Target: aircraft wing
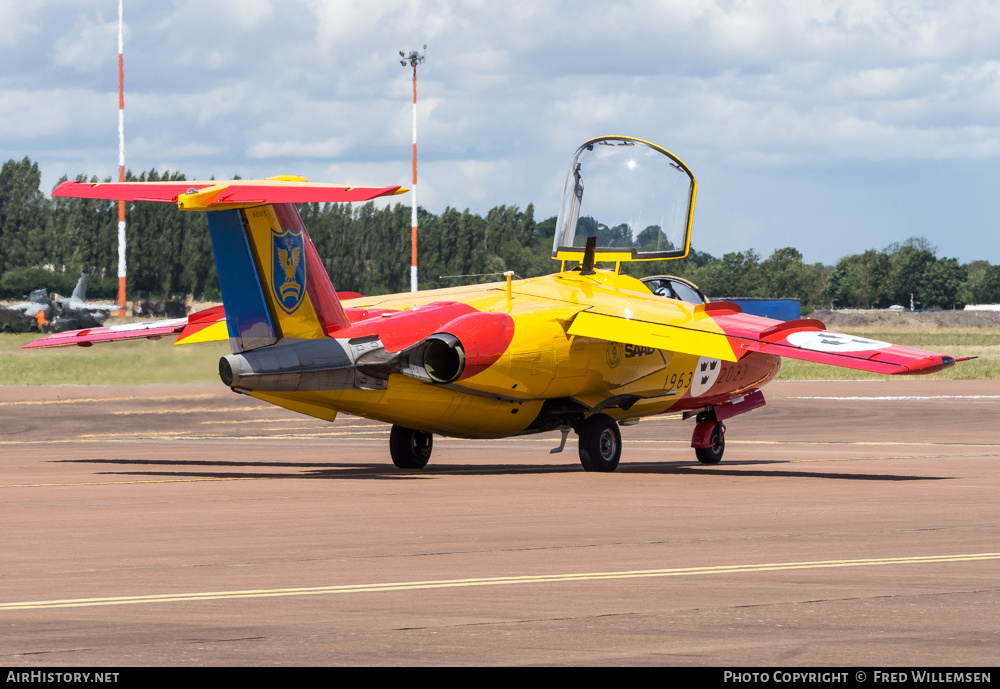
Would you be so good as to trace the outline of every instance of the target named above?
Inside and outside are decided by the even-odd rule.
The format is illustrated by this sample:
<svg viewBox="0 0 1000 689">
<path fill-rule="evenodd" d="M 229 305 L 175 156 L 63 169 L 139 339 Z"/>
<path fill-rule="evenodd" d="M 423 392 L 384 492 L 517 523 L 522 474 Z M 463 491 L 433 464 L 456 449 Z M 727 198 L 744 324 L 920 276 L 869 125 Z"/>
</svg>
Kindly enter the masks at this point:
<svg viewBox="0 0 1000 689">
<path fill-rule="evenodd" d="M 594 305 L 578 313 L 569 327 L 569 334 L 625 343 L 729 361 L 737 361 L 751 351 L 884 374 L 926 374 L 951 366 L 957 360 L 950 356 L 826 330 L 822 322 L 812 318 L 785 322 L 743 313 L 738 305 L 726 301 L 695 305 L 670 299 L 654 298 L 636 294 L 637 299 L 619 300 L 594 299 Z"/>
<path fill-rule="evenodd" d="M 163 320 L 117 325 L 53 333 L 33 342 L 23 345 L 22 348 L 38 348 L 74 345 L 86 347 L 98 343 L 137 339 L 158 339 L 164 336 L 175 334 L 180 335 L 174 344 L 184 344 L 207 341 L 228 340 L 228 334 L 223 307 L 219 306 L 196 312 L 185 318 Z"/>
<path fill-rule="evenodd" d="M 954 365 L 956 359 L 950 356 L 891 343 L 827 330 L 823 322 L 815 319 L 802 319 L 784 322 L 741 313 L 738 306 L 732 303 L 733 310 L 727 313 L 719 311 L 713 318 L 725 332 L 728 338 L 742 349 L 802 360 L 890 375 L 932 373 Z"/>
<path fill-rule="evenodd" d="M 721 327 L 693 304 L 656 297 L 643 299 L 615 302 L 597 298 L 593 306 L 576 314 L 567 332 L 572 335 L 583 336 L 736 362 L 743 354 L 738 347 L 734 347 Z"/>
<path fill-rule="evenodd" d="M 32 306 L 44 306 L 44 304 L 40 304 L 36 302 L 20 302 L 18 303 L 11 304 L 1 307 L 9 310 L 20 311 L 25 311 Z"/>
</svg>

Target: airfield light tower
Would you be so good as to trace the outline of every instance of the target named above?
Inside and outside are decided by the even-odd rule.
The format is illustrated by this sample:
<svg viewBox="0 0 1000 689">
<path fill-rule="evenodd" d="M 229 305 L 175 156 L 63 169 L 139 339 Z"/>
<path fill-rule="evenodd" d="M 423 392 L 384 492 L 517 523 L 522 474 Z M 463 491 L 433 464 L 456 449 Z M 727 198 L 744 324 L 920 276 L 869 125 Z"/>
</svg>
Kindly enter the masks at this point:
<svg viewBox="0 0 1000 689">
<path fill-rule="evenodd" d="M 417 51 L 411 51 L 407 54 L 399 50 L 400 64 L 405 67 L 408 63 L 412 66 L 413 74 L 413 136 L 411 201 L 411 292 L 418 291 L 417 269 L 417 238 L 418 226 L 416 188 L 417 184 L 417 65 L 423 63 L 426 52 L 418 54 Z M 422 48 L 426 51 L 427 47 L 425 43 Z"/>
<path fill-rule="evenodd" d="M 119 20 L 118 25 L 118 64 L 119 98 L 118 128 L 119 138 L 119 182 L 125 182 L 124 139 L 123 44 L 123 0 L 119 0 L 118 7 Z M 120 308 L 120 316 L 125 316 L 126 300 L 126 237 L 125 202 L 119 199 L 118 204 L 118 280 L 119 284 L 118 297 L 118 304 Z"/>
</svg>

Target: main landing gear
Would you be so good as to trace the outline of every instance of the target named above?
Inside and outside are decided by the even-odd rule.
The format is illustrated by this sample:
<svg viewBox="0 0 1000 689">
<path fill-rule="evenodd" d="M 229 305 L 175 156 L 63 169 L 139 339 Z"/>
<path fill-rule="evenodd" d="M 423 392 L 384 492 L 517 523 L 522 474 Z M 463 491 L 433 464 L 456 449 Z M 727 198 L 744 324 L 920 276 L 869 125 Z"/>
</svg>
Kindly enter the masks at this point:
<svg viewBox="0 0 1000 689">
<path fill-rule="evenodd" d="M 707 465 L 714 465 L 719 463 L 723 456 L 725 448 L 725 426 L 721 421 L 717 420 L 714 412 L 701 412 L 697 418 L 697 423 L 694 430 L 691 444 L 695 451 L 698 461 Z"/>
<path fill-rule="evenodd" d="M 397 425 L 392 425 L 389 444 L 392 461 L 396 467 L 407 469 L 420 469 L 426 466 L 432 453 L 433 443 L 432 434 L 407 428 Z"/>
<path fill-rule="evenodd" d="M 621 434 L 617 422 L 607 414 L 599 413 L 591 416 L 576 425 L 579 441 L 578 449 L 581 464 L 586 471 L 601 472 L 613 472 L 618 467 L 622 450 Z M 390 435 L 390 455 L 395 466 L 404 469 L 420 469 L 426 466 L 432 453 L 433 437 L 431 433 L 419 431 L 393 424 Z M 721 461 L 725 448 L 725 424 L 717 419 L 713 410 L 698 414 L 691 444 L 695 451 L 698 461 L 707 465 L 715 465 Z M 562 451 L 562 445 L 556 451 Z"/>
<path fill-rule="evenodd" d="M 622 445 L 618 424 L 608 415 L 599 413 L 587 418 L 577 429 L 579 436 L 579 452 L 581 464 L 586 471 L 612 472 L 616 469 L 620 460 Z M 692 442 L 698 461 L 707 465 L 715 465 L 721 461 L 725 448 L 725 425 L 718 419 L 713 411 L 699 413 L 692 438 Z"/>
<path fill-rule="evenodd" d="M 584 421 L 578 429 L 579 439 L 579 453 L 581 464 L 586 471 L 611 472 L 617 468 L 620 459 L 622 447 L 621 435 L 617 422 L 606 414 L 599 413 L 591 416 Z"/>
<path fill-rule="evenodd" d="M 621 435 L 617 422 L 608 415 L 599 413 L 591 416 L 579 425 L 579 455 L 582 466 L 586 471 L 611 472 L 618 468 L 622 447 Z M 389 444 L 392 461 L 396 467 L 404 469 L 420 469 L 426 466 L 432 453 L 433 441 L 432 434 L 407 428 L 399 425 L 393 425 L 390 434 Z"/>
</svg>

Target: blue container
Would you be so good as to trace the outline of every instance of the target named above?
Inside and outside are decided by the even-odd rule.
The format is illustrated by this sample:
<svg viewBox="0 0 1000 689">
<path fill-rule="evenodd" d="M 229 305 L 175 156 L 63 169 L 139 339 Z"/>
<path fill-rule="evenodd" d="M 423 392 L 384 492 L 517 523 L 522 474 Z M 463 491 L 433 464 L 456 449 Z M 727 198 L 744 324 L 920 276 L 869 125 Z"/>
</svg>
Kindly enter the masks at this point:
<svg viewBox="0 0 1000 689">
<path fill-rule="evenodd" d="M 725 298 L 721 299 L 715 299 L 711 301 L 727 301 L 735 303 L 740 306 L 744 313 L 770 318 L 783 321 L 794 320 L 801 318 L 801 307 L 799 299 L 736 298 Z"/>
</svg>

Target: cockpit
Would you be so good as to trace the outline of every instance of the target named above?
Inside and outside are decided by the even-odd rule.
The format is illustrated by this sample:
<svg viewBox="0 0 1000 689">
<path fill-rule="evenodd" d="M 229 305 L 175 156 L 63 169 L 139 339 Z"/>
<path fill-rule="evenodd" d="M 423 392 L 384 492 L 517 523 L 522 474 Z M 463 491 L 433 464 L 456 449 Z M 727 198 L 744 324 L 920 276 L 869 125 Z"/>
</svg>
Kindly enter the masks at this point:
<svg viewBox="0 0 1000 689">
<path fill-rule="evenodd" d="M 702 291 L 694 284 L 686 280 L 673 276 L 651 276 L 640 280 L 656 295 L 667 298 L 676 299 L 686 302 L 695 304 L 708 303 L 709 301 Z"/>
</svg>

